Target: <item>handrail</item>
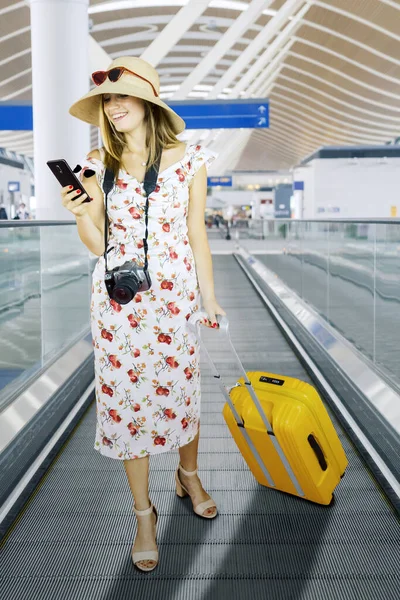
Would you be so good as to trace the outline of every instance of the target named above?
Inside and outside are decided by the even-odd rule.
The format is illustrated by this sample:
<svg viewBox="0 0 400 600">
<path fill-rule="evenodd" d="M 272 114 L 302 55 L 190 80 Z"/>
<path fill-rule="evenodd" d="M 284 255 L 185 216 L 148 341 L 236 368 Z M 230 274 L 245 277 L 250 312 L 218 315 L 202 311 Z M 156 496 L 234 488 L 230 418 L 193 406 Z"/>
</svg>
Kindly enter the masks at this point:
<svg viewBox="0 0 400 600">
<path fill-rule="evenodd" d="M 373 219 L 365 218 L 343 218 L 321 219 L 293 219 L 288 217 L 288 218 L 260 219 L 251 219 L 255 222 L 279 222 L 308 223 L 312 222 L 329 224 L 336 223 L 350 223 L 373 224 L 400 224 L 400 218 L 377 218 Z"/>
<path fill-rule="evenodd" d="M 53 226 L 76 225 L 76 220 L 66 221 L 54 221 L 50 220 L 46 221 L 42 220 L 0 220 L 0 228 L 21 227 L 40 227 Z"/>
<path fill-rule="evenodd" d="M 271 222 L 314 223 L 312 222 L 329 224 L 336 223 L 351 223 L 374 224 L 400 224 L 400 218 L 377 218 L 373 219 L 365 218 L 343 218 L 321 219 L 294 219 L 287 217 L 289 218 L 259 219 L 252 219 L 253 222 Z M 19 227 L 39 227 L 52 226 L 75 225 L 77 221 L 73 220 L 69 221 L 35 220 L 0 220 L 0 228 Z"/>
</svg>

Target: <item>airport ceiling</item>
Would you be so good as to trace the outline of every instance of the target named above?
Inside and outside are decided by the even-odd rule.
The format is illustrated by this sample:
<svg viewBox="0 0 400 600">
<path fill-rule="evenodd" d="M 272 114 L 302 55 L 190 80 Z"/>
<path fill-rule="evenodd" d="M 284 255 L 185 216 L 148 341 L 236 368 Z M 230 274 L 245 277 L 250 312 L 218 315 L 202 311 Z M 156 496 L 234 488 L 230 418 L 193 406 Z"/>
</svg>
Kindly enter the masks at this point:
<svg viewBox="0 0 400 600">
<path fill-rule="evenodd" d="M 194 141 L 201 140 L 220 154 L 217 167 L 219 174 L 233 170 L 283 170 L 291 167 L 323 145 L 382 144 L 400 135 L 400 0 L 112 0 L 92 0 L 89 7 L 90 35 L 112 59 L 122 55 L 141 56 L 156 66 L 160 74 L 162 97 L 166 99 L 203 98 L 268 98 L 270 102 L 270 129 L 218 130 L 187 132 Z M 29 1 L 0 0 L 0 100 L 32 100 L 30 17 Z M 32 132 L 0 132 L 0 146 L 31 156 L 33 152 Z M 172 25 L 179 36 L 170 35 Z M 92 132 L 93 146 L 97 136 Z"/>
</svg>

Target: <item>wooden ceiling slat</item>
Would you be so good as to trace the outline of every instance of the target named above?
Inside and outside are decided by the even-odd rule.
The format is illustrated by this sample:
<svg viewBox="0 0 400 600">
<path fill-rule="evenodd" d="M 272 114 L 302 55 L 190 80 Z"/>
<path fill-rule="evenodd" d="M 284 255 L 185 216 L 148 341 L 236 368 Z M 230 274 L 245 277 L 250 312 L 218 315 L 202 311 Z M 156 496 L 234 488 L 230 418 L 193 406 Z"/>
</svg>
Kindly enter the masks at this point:
<svg viewBox="0 0 400 600">
<path fill-rule="evenodd" d="M 400 113 L 400 98 L 392 98 L 364 87 L 355 82 L 354 83 L 345 78 L 310 63 L 297 59 L 293 56 L 289 56 L 286 61 L 282 73 L 287 74 L 288 69 L 295 77 L 312 85 L 317 89 L 325 90 L 335 96 L 347 98 L 349 101 L 363 104 L 371 110 L 377 110 L 383 112 L 387 111 L 391 112 L 395 115 Z M 367 96 L 367 100 L 363 99 Z"/>
<path fill-rule="evenodd" d="M 324 0 L 324 3 L 338 9 L 346 11 L 373 23 L 398 35 L 399 35 L 399 13 L 395 8 L 385 5 L 377 0 Z"/>
<path fill-rule="evenodd" d="M 371 102 L 370 94 L 365 91 L 363 96 L 355 86 L 347 85 L 347 90 L 351 93 L 346 93 L 346 89 L 342 91 L 328 84 L 330 82 L 323 83 L 317 80 L 310 75 L 306 75 L 288 67 L 285 65 L 280 74 L 283 77 L 287 76 L 289 79 L 297 81 L 300 86 L 302 84 L 309 89 L 313 90 L 316 95 L 319 91 L 325 94 L 324 98 L 330 98 L 344 101 L 344 103 L 351 104 L 361 109 L 365 109 L 378 116 L 379 114 L 388 115 L 396 119 L 400 116 L 400 103 L 387 103 L 382 97 L 378 99 L 379 106 Z M 355 94 L 359 97 L 354 97 Z"/>
<path fill-rule="evenodd" d="M 398 122 L 390 123 L 385 122 L 381 125 L 375 122 L 371 123 L 368 119 L 363 120 L 355 119 L 353 115 L 349 114 L 341 114 L 335 110 L 333 103 L 317 104 L 314 98 L 310 97 L 304 98 L 304 93 L 298 93 L 295 85 L 288 86 L 277 83 L 274 88 L 271 94 L 271 102 L 277 93 L 277 101 L 279 102 L 281 98 L 297 107 L 306 114 L 308 113 L 312 116 L 333 121 L 334 123 L 355 133 L 366 134 L 387 135 L 389 136 L 400 127 Z"/>
<path fill-rule="evenodd" d="M 322 48 L 318 49 L 308 46 L 300 41 L 294 44 L 290 52 L 305 58 L 296 57 L 300 61 L 305 65 L 311 64 L 305 59 L 310 59 L 318 61 L 355 79 L 382 90 L 400 94 L 400 68 L 399 66 L 397 82 L 389 81 L 378 74 L 386 71 L 379 70 L 376 74 L 371 73 L 359 66 L 354 65 L 327 52 Z"/>
<path fill-rule="evenodd" d="M 367 128 L 356 129 L 352 124 L 332 118 L 327 114 L 322 114 L 315 111 L 311 111 L 307 106 L 307 110 L 293 102 L 295 101 L 287 96 L 283 99 L 275 91 L 271 97 L 274 106 L 288 114 L 288 119 L 296 119 L 307 124 L 310 128 L 321 129 L 326 129 L 332 132 L 333 135 L 341 132 L 345 135 L 349 137 L 349 140 L 356 140 L 360 143 L 369 143 L 373 140 L 381 142 L 383 138 L 385 139 L 391 136 L 393 132 L 391 131 L 379 133 L 373 131 Z"/>
<path fill-rule="evenodd" d="M 320 145 L 342 145 L 354 143 L 357 138 L 357 143 L 370 143 L 374 141 L 372 136 L 363 135 L 348 133 L 347 130 L 335 128 L 332 122 L 327 122 L 318 126 L 310 115 L 297 115 L 285 105 L 281 104 L 279 108 L 271 109 L 271 122 L 270 129 L 272 130 L 279 129 L 283 127 L 282 123 L 287 123 L 295 130 L 306 132 L 311 141 Z"/>
<path fill-rule="evenodd" d="M 0 82 L 5 80 L 19 72 L 25 71 L 26 69 L 31 68 L 31 52 L 15 59 L 9 62 L 4 65 L 0 66 Z M 20 87 L 17 79 L 13 84 L 14 88 Z M 1 88 L 0 86 L 0 96 L 1 94 Z"/>
<path fill-rule="evenodd" d="M 343 33 L 354 39 L 372 46 L 382 52 L 396 55 L 396 48 L 398 44 L 394 39 L 382 33 L 352 19 L 321 8 L 313 4 L 307 14 L 306 21 L 311 21 L 329 28 L 329 29 Z"/>
</svg>

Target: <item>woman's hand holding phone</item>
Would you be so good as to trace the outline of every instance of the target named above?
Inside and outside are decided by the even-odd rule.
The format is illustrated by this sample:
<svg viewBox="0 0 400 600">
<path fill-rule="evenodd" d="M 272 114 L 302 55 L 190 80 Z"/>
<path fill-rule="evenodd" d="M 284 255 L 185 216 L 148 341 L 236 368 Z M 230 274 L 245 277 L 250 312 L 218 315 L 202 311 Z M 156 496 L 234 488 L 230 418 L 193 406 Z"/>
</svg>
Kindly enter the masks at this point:
<svg viewBox="0 0 400 600">
<path fill-rule="evenodd" d="M 61 188 L 61 192 L 62 202 L 63 206 L 73 213 L 76 217 L 80 217 L 85 216 L 88 212 L 88 207 L 92 199 L 90 197 L 89 202 L 87 202 L 88 194 L 82 194 L 80 190 L 74 189 L 73 190 L 73 186 L 67 186 Z"/>
</svg>

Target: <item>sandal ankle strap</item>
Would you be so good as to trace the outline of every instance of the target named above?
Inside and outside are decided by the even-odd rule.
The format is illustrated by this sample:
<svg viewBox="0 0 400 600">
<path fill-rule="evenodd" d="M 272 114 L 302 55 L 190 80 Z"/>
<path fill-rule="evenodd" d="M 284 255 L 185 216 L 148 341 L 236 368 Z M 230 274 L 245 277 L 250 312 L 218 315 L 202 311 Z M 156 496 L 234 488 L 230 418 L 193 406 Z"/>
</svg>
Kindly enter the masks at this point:
<svg viewBox="0 0 400 600">
<path fill-rule="evenodd" d="M 197 469 L 194 469 L 196 470 L 190 472 L 183 469 L 183 468 L 179 463 L 179 468 L 183 474 L 187 476 L 191 476 L 197 474 Z"/>
<path fill-rule="evenodd" d="M 149 508 L 147 509 L 141 510 L 137 510 L 134 505 L 133 508 L 133 510 L 136 515 L 139 516 L 145 516 L 151 514 L 151 513 L 153 510 L 153 504 L 151 503 Z"/>
</svg>

